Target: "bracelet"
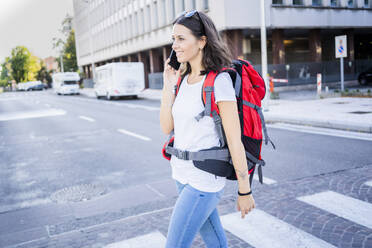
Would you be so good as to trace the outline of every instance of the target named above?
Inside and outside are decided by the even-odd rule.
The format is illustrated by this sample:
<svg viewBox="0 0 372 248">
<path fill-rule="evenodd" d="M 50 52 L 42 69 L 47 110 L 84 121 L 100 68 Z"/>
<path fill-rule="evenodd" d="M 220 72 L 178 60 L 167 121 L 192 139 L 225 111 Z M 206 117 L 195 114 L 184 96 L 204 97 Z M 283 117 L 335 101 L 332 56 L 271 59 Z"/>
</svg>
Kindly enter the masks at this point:
<svg viewBox="0 0 372 248">
<path fill-rule="evenodd" d="M 252 190 L 247 193 L 240 193 L 238 190 L 238 195 L 240 196 L 244 196 L 252 194 Z"/>
</svg>

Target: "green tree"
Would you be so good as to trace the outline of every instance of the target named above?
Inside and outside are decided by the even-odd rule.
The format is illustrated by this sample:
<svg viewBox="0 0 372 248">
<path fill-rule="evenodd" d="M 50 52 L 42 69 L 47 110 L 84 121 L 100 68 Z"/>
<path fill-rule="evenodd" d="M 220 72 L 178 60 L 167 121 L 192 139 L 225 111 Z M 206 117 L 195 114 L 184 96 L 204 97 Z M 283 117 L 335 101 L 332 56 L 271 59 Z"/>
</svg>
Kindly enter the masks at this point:
<svg viewBox="0 0 372 248">
<path fill-rule="evenodd" d="M 13 48 L 11 52 L 11 56 L 9 60 L 10 66 L 10 70 L 11 78 L 18 82 L 26 81 L 28 76 L 28 72 L 30 60 L 31 58 L 31 54 L 27 48 L 23 46 L 18 46 L 14 48 Z"/>
<path fill-rule="evenodd" d="M 10 69 L 10 64 L 9 62 L 10 58 L 8 57 L 6 57 L 4 62 L 1 65 L 0 82 L 0 87 L 5 87 L 9 85 L 9 81 L 11 80 Z"/>
<path fill-rule="evenodd" d="M 8 80 L 12 79 L 9 77 L 11 76 L 10 73 L 10 64 L 9 62 L 10 58 L 8 57 L 6 57 L 4 62 L 1 65 L 0 81 L 1 80 Z"/>
<path fill-rule="evenodd" d="M 50 75 L 50 72 L 48 72 L 46 67 L 44 63 L 41 63 L 41 69 L 38 71 L 37 76 L 37 80 L 44 82 L 47 82 L 49 85 L 52 81 L 52 79 Z"/>
<path fill-rule="evenodd" d="M 75 34 L 73 29 L 72 28 L 72 17 L 67 14 L 63 21 L 62 20 L 61 28 L 59 31 L 61 32 L 64 38 L 53 38 L 53 48 L 58 50 L 58 51 L 62 57 L 64 71 L 78 71 L 78 67 L 77 62 L 76 55 Z M 59 68 L 61 68 L 61 63 L 60 58 L 55 58 L 58 62 Z"/>
<path fill-rule="evenodd" d="M 34 81 L 37 79 L 37 75 L 41 68 L 41 62 L 39 58 L 35 56 L 31 55 L 27 64 L 27 76 L 26 81 Z"/>
<path fill-rule="evenodd" d="M 76 57 L 76 53 L 75 38 L 74 30 L 72 29 L 70 32 L 69 36 L 64 46 L 63 55 L 64 70 L 67 71 L 77 71 L 78 69 L 77 61 Z"/>
</svg>

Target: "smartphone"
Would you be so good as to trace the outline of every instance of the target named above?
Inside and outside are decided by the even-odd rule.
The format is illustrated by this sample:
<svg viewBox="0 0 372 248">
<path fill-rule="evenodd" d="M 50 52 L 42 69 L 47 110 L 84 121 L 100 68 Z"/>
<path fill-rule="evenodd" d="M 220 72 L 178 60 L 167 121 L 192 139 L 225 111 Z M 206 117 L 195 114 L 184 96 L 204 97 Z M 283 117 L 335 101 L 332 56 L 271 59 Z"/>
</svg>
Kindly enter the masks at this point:
<svg viewBox="0 0 372 248">
<path fill-rule="evenodd" d="M 169 57 L 170 59 L 169 65 L 172 67 L 176 70 L 178 70 L 180 66 L 180 64 L 177 60 L 176 52 L 174 52 L 173 48 Z"/>
</svg>

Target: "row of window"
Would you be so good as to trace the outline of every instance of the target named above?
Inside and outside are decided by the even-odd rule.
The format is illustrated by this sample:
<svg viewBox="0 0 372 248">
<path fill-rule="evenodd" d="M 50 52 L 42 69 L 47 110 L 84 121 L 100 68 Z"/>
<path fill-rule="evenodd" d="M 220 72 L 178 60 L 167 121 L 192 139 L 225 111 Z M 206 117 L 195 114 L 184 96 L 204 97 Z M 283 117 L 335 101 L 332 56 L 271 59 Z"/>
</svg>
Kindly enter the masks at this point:
<svg viewBox="0 0 372 248">
<path fill-rule="evenodd" d="M 124 41 L 162 27 L 170 23 L 176 16 L 180 12 L 191 9 L 196 9 L 197 5 L 205 10 L 208 9 L 208 0 L 167 0 L 147 1 L 147 4 L 141 8 L 136 8 L 137 10 L 132 12 L 135 6 L 129 6 L 137 1 L 131 1 L 93 0 L 90 11 L 85 13 L 85 16 L 77 16 L 76 27 L 76 31 L 81 35 L 85 33 L 91 33 L 93 42 L 93 51 L 96 52 Z M 88 49 L 80 49 L 80 56 L 88 55 L 90 50 Z M 81 45 L 87 47 L 89 39 L 84 39 Z M 125 4 L 121 5 L 117 2 L 124 2 Z M 87 23 L 91 23 L 91 30 L 89 26 Z M 119 6 L 119 10 L 114 8 Z M 107 16 L 107 12 L 112 13 Z M 198 5 L 196 1 L 200 1 Z"/>
<path fill-rule="evenodd" d="M 340 2 L 343 0 L 329 0 L 331 1 L 325 0 L 312 0 L 311 3 L 312 6 L 324 6 L 327 4 L 328 4 L 332 7 L 340 7 L 342 3 Z M 305 5 L 305 0 L 293 0 L 289 1 L 289 4 L 296 5 Z M 347 3 L 347 7 L 354 8 L 352 7 L 357 7 L 357 0 L 347 0 L 346 5 Z M 272 3 L 275 4 L 279 5 L 288 4 L 288 1 L 282 0 L 272 0 Z M 363 7 L 368 8 L 372 7 L 371 6 L 371 0 L 364 0 L 364 3 Z"/>
</svg>

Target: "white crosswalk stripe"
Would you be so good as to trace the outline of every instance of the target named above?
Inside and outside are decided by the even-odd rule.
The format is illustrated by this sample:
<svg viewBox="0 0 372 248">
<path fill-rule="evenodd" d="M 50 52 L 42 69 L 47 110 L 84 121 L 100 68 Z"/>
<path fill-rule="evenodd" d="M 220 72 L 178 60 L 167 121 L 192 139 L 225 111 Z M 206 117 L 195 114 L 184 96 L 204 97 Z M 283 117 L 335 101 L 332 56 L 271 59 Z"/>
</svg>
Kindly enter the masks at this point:
<svg viewBox="0 0 372 248">
<path fill-rule="evenodd" d="M 237 212 L 222 216 L 221 217 L 221 221 L 224 228 L 236 236 L 255 247 L 265 248 L 300 247 L 315 247 L 319 248 L 324 247 L 334 247 L 334 246 L 316 237 L 293 226 L 258 209 L 253 209 L 243 220 L 241 217 L 241 213 Z"/>
<path fill-rule="evenodd" d="M 372 229 L 372 218 L 367 218 L 372 216 L 372 204 L 347 196 L 331 191 L 327 191 L 318 193 L 311 195 L 299 197 L 297 199 L 304 202 L 331 213 Z"/>
<path fill-rule="evenodd" d="M 40 109 L 42 110 L 23 111 L 10 113 L 6 113 L 0 114 L 0 121 L 6 121 L 23 119 L 36 118 L 54 116 L 65 115 L 66 113 L 67 112 L 61 109 Z"/>
<path fill-rule="evenodd" d="M 140 135 L 123 129 L 118 129 L 118 133 L 119 132 L 123 134 L 138 138 L 139 139 L 146 141 L 151 141 L 151 139 L 145 136 Z"/>
<path fill-rule="evenodd" d="M 372 187 L 372 180 L 365 182 L 364 184 L 370 187 Z"/>
<path fill-rule="evenodd" d="M 274 180 L 266 177 L 263 177 L 263 183 L 265 184 L 269 184 L 269 185 L 277 183 L 278 182 Z M 258 174 L 254 174 L 253 179 L 258 181 L 259 179 Z"/>
<path fill-rule="evenodd" d="M 235 236 L 255 247 L 265 248 L 298 247 L 306 247 L 310 248 L 315 247 L 320 248 L 324 247 L 331 248 L 335 246 L 319 238 L 269 214 L 259 209 L 255 208 L 242 220 L 240 211 L 224 215 L 220 217 L 224 229 L 228 231 Z M 327 191 L 300 197 L 296 199 L 322 209 L 328 212 L 372 229 L 372 219 L 364 217 L 372 215 L 372 204 L 347 196 L 331 191 Z M 166 242 L 166 237 L 157 230 L 155 232 L 107 245 L 105 248 L 125 248 L 164 247 Z M 363 183 L 372 187 L 372 180 Z"/>
<path fill-rule="evenodd" d="M 164 248 L 166 243 L 166 239 L 163 234 L 162 234 L 158 231 L 151 233 L 122 241 L 110 244 L 104 247 L 107 248 L 150 248 L 148 247 L 155 248 Z"/>
</svg>

